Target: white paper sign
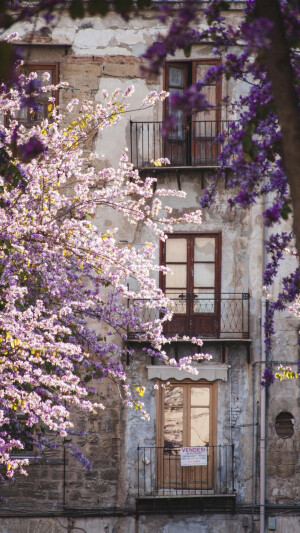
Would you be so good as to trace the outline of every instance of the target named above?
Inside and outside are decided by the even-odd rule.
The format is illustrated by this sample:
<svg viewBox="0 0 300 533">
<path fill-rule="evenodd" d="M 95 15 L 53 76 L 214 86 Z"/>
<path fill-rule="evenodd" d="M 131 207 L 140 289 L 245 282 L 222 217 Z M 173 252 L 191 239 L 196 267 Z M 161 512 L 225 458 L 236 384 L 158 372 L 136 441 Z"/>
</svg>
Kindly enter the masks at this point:
<svg viewBox="0 0 300 533">
<path fill-rule="evenodd" d="M 181 466 L 206 466 L 207 464 L 207 447 L 182 447 L 181 450 Z"/>
</svg>

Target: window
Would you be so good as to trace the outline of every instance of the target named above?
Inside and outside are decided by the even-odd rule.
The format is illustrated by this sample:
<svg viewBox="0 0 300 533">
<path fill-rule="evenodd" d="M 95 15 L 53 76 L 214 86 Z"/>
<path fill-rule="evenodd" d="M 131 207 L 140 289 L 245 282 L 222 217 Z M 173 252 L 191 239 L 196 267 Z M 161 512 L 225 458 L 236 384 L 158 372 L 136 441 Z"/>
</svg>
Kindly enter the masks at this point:
<svg viewBox="0 0 300 533">
<path fill-rule="evenodd" d="M 170 159 L 172 165 L 185 166 L 205 165 L 209 166 L 217 164 L 218 147 L 215 141 L 217 134 L 221 132 L 220 110 L 221 94 L 221 82 L 205 85 L 203 91 L 207 100 L 213 107 L 210 111 L 200 111 L 196 112 L 191 116 L 185 118 L 181 110 L 176 110 L 177 125 L 175 129 L 171 132 L 165 140 L 164 152 L 166 157 Z M 213 60 L 201 60 L 197 61 L 171 62 L 166 64 L 165 77 L 165 89 L 171 93 L 177 93 L 183 94 L 187 88 L 198 81 L 203 79 L 209 68 L 217 62 Z M 167 115 L 171 113 L 170 100 L 167 100 L 165 111 Z"/>
<path fill-rule="evenodd" d="M 8 430 L 11 436 L 16 440 L 20 439 L 25 445 L 24 449 L 20 449 L 16 448 L 12 449 L 11 455 L 14 457 L 31 457 L 34 455 L 35 451 L 32 438 L 32 427 L 30 430 L 26 424 L 28 416 L 22 412 L 18 410 L 15 414 L 15 418 L 10 420 L 9 428 L 5 425 L 2 426 L 4 431 Z"/>
<path fill-rule="evenodd" d="M 220 278 L 221 266 L 221 234 L 209 233 L 211 234 L 179 235 L 170 235 L 161 248 L 161 263 L 171 268 L 174 274 L 161 275 L 161 288 L 173 302 L 173 318 L 171 322 L 166 322 L 165 329 L 165 334 L 194 335 L 200 334 L 204 337 L 218 337 L 220 332 L 220 298 L 221 282 Z"/>
<path fill-rule="evenodd" d="M 138 168 L 149 168 L 157 158 L 165 157 L 170 160 L 171 167 L 214 167 L 218 165 L 218 156 L 220 152 L 220 143 L 217 138 L 218 134 L 228 129 L 229 125 L 229 120 L 221 120 L 221 100 L 222 84 L 221 79 L 203 87 L 202 91 L 205 95 L 207 100 L 213 107 L 207 111 L 195 111 L 192 116 L 185 116 L 181 110 L 174 111 L 177 119 L 176 126 L 164 138 L 163 133 L 164 128 L 163 121 L 130 121 L 131 162 Z M 164 88 L 169 92 L 183 94 L 186 89 L 198 81 L 203 79 L 210 67 L 219 63 L 216 59 L 203 59 L 192 61 L 174 61 L 165 63 L 164 78 Z M 164 115 L 167 116 L 171 114 L 170 99 L 165 100 Z"/>
<path fill-rule="evenodd" d="M 33 112 L 27 107 L 22 109 L 17 113 L 15 115 L 17 120 L 21 123 L 27 126 L 31 126 L 40 122 L 44 119 L 48 117 L 48 107 L 49 103 L 48 100 L 49 96 L 54 96 L 56 99 L 56 103 L 58 103 L 58 91 L 53 91 L 52 94 L 46 93 L 41 94 L 37 99 L 39 106 L 39 110 Z M 28 76 L 31 72 L 37 72 L 38 78 L 43 85 L 56 85 L 58 82 L 59 74 L 58 63 L 25 63 L 22 67 L 22 72 Z M 42 76 L 45 72 L 49 73 L 50 77 L 46 82 L 42 80 Z"/>
<path fill-rule="evenodd" d="M 216 462 L 216 418 L 217 384 L 206 382 L 192 382 L 188 380 L 184 382 L 173 381 L 167 386 L 159 388 L 157 421 L 157 446 L 160 451 L 158 468 L 160 485 L 164 487 L 174 488 L 180 486 L 187 489 L 208 488 L 213 486 L 214 471 Z M 181 468 L 180 453 L 180 447 L 207 447 L 207 465 Z"/>
</svg>

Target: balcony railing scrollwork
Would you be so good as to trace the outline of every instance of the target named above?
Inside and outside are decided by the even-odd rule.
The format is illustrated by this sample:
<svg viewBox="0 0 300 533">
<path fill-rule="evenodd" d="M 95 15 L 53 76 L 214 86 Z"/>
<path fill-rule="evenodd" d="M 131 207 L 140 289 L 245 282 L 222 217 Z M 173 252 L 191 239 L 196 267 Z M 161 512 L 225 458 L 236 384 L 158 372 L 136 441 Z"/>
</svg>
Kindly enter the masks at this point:
<svg viewBox="0 0 300 533">
<path fill-rule="evenodd" d="M 198 466 L 182 466 L 181 455 L 183 448 L 177 447 L 138 447 L 137 453 L 138 467 L 138 496 L 158 496 L 205 495 L 229 495 L 235 493 L 234 476 L 234 445 L 230 444 L 213 446 L 208 445 L 201 449 L 206 451 L 206 462 Z M 193 449 L 197 450 L 197 447 L 190 447 L 189 450 Z"/>
<path fill-rule="evenodd" d="M 170 309 L 173 314 L 172 320 L 164 322 L 164 334 L 167 336 L 176 334 L 180 337 L 197 335 L 203 338 L 236 339 L 249 339 L 250 297 L 249 293 L 222 293 L 218 296 L 209 293 L 201 294 L 180 293 L 175 296 L 167 294 L 170 299 Z M 167 310 L 153 307 L 147 305 L 147 300 L 138 299 L 129 301 L 129 307 L 134 305 L 139 318 L 138 324 L 128 329 L 128 339 L 137 339 L 144 333 L 143 324 L 149 324 L 165 314 Z"/>
<path fill-rule="evenodd" d="M 169 158 L 171 167 L 184 166 L 199 167 L 203 166 L 212 167 L 218 166 L 218 158 L 221 148 L 220 134 L 226 134 L 230 129 L 230 125 L 232 121 L 225 120 L 211 121 L 200 121 L 192 120 L 178 121 L 174 129 L 165 136 L 163 136 L 163 121 L 142 122 L 130 121 L 131 161 L 135 167 L 139 168 L 148 167 L 152 167 L 154 161 L 160 158 Z"/>
</svg>

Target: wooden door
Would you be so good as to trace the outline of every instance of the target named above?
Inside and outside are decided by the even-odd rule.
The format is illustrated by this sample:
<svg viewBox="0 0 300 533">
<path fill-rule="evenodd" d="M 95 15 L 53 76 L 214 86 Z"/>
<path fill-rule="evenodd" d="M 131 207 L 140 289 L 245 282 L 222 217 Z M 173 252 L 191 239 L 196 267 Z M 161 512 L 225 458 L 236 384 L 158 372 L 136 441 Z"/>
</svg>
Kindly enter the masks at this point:
<svg viewBox="0 0 300 533">
<path fill-rule="evenodd" d="M 183 383 L 172 382 L 166 388 L 160 387 L 160 393 L 158 405 L 158 449 L 157 453 L 158 469 L 158 488 L 166 490 L 210 490 L 214 488 L 216 461 L 215 455 L 216 419 L 215 411 L 216 403 L 216 384 L 204 382 L 198 383 L 187 381 Z M 181 466 L 181 447 L 207 447 L 207 466 Z"/>
<path fill-rule="evenodd" d="M 221 234 L 205 234 L 207 235 L 192 236 L 192 256 L 191 260 L 192 266 L 191 270 L 192 274 L 191 284 L 193 297 L 191 313 L 191 333 L 199 334 L 205 337 L 210 337 L 219 338 L 220 334 L 220 316 L 221 302 L 220 289 L 221 259 L 220 255 L 221 243 Z"/>
<path fill-rule="evenodd" d="M 176 120 L 176 124 L 173 130 L 169 132 L 164 140 L 164 156 L 170 160 L 172 166 L 184 166 L 188 164 L 188 151 L 189 144 L 188 137 L 189 131 L 187 127 L 187 122 L 182 111 L 178 109 L 174 110 L 171 109 L 171 98 L 172 94 L 176 93 L 183 95 L 188 83 L 188 63 L 173 63 L 171 64 L 167 64 L 165 73 L 166 79 L 166 90 L 170 93 L 170 97 L 166 102 L 165 112 L 166 116 L 173 115 Z"/>
<path fill-rule="evenodd" d="M 202 87 L 201 91 L 212 106 L 209 110 L 203 111 L 192 110 L 192 114 L 187 115 L 180 109 L 171 109 L 171 98 L 166 100 L 164 110 L 166 118 L 172 114 L 176 121 L 173 131 L 169 132 L 163 143 L 164 149 L 164 157 L 168 158 L 173 166 L 216 166 L 219 152 L 219 146 L 216 141 L 216 137 L 221 131 L 221 80 L 208 83 Z M 171 95 L 175 93 L 182 95 L 187 88 L 196 83 L 203 80 L 209 68 L 218 62 L 213 59 L 204 59 L 197 61 L 167 62 L 165 69 L 165 88 Z"/>
<path fill-rule="evenodd" d="M 218 144 L 216 140 L 217 135 L 221 132 L 220 110 L 221 96 L 221 81 L 208 83 L 203 87 L 201 92 L 205 95 L 206 99 L 212 106 L 209 110 L 203 111 L 198 111 L 193 114 L 191 128 L 192 128 L 191 143 L 191 164 L 195 166 L 213 166 L 217 164 L 217 158 L 219 154 Z M 193 62 L 193 84 L 203 80 L 207 72 L 215 62 L 206 61 Z"/>
<path fill-rule="evenodd" d="M 165 334 L 192 335 L 199 335 L 205 337 L 218 338 L 220 334 L 220 293 L 221 247 L 221 234 L 171 235 L 161 247 L 161 263 L 172 269 L 172 273 L 161 275 L 161 287 L 173 303 L 172 310 L 174 314 L 171 322 L 166 322 L 164 328 Z"/>
</svg>

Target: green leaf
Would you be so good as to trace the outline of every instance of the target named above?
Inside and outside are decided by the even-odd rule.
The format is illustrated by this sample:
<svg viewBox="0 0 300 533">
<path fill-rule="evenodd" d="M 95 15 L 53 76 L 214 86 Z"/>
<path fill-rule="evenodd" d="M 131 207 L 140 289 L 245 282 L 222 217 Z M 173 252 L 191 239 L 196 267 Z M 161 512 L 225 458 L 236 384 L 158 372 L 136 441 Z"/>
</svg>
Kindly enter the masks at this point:
<svg viewBox="0 0 300 533">
<path fill-rule="evenodd" d="M 152 3 L 152 1 L 150 0 L 137 0 L 137 5 L 138 9 L 143 9 L 151 7 Z"/>
<path fill-rule="evenodd" d="M 264 105 L 259 108 L 258 107 L 257 114 L 257 118 L 261 120 L 265 120 L 268 116 L 270 112 L 270 106 L 268 105 Z"/>
<path fill-rule="evenodd" d="M 251 158 L 251 162 L 257 155 L 257 148 L 254 144 L 253 141 L 252 136 L 255 132 L 256 127 L 255 122 L 252 121 L 247 124 L 246 129 L 244 136 L 242 140 L 242 145 L 244 152 L 244 158 L 247 162 L 249 158 Z M 245 153 L 247 154 L 249 155 L 248 159 L 245 158 Z"/>
<path fill-rule="evenodd" d="M 252 146 L 251 154 L 253 159 L 256 159 L 257 155 L 258 152 L 257 147 L 254 143 Z"/>
<path fill-rule="evenodd" d="M 12 45 L 6 42 L 7 41 L 4 41 L 0 42 L 0 55 L 1 59 L 0 64 L 0 79 L 5 81 L 6 80 L 11 79 L 12 71 L 14 67 L 15 58 L 15 54 Z"/>
<path fill-rule="evenodd" d="M 81 18 L 85 17 L 84 16 L 84 6 L 82 0 L 72 0 L 71 4 L 69 8 L 69 12 L 72 19 Z"/>
<path fill-rule="evenodd" d="M 133 8 L 133 0 L 114 0 L 114 4 L 117 11 L 121 13 L 126 13 L 132 10 Z"/>
<path fill-rule="evenodd" d="M 109 3 L 105 0 L 89 0 L 88 5 L 88 9 L 90 14 L 93 15 L 100 14 L 98 15 L 104 16 L 108 13 L 109 9 Z"/>
<path fill-rule="evenodd" d="M 285 220 L 287 220 L 289 216 L 292 212 L 292 210 L 290 206 L 291 204 L 291 199 L 286 199 L 281 210 L 281 217 Z"/>
<path fill-rule="evenodd" d="M 6 29 L 10 27 L 14 22 L 14 20 L 12 16 L 6 13 L 5 15 L 1 17 L 1 26 Z"/>
<path fill-rule="evenodd" d="M 250 154 L 246 152 L 244 152 L 243 156 L 245 161 L 249 163 L 251 163 L 253 159 L 252 158 Z"/>
<path fill-rule="evenodd" d="M 246 128 L 246 132 L 251 135 L 255 132 L 256 126 L 255 122 L 253 121 L 249 122 L 248 121 Z"/>
<path fill-rule="evenodd" d="M 262 49 L 260 49 L 257 54 L 256 59 L 257 63 L 264 63 L 266 58 L 266 51 Z"/>
<path fill-rule="evenodd" d="M 223 1 L 219 2 L 219 4 L 220 10 L 225 11 L 229 11 L 230 7 L 230 6 L 229 2 Z"/>
<path fill-rule="evenodd" d="M 253 144 L 251 135 L 250 135 L 246 133 L 243 138 L 242 141 L 242 146 L 245 152 L 249 152 L 252 150 Z"/>
<path fill-rule="evenodd" d="M 185 45 L 184 48 L 184 53 L 185 57 L 189 58 L 191 53 L 191 45 Z"/>
</svg>

